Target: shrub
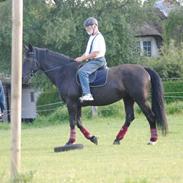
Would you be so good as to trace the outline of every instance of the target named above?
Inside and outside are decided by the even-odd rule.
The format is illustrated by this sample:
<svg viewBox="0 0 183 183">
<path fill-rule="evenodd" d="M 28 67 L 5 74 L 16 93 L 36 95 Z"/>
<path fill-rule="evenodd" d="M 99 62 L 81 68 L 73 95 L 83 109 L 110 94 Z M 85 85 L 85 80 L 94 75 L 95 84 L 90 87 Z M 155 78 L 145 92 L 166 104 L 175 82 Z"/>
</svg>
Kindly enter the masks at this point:
<svg viewBox="0 0 183 183">
<path fill-rule="evenodd" d="M 98 115 L 101 117 L 117 117 L 122 116 L 120 117 L 124 116 L 124 106 L 122 105 L 122 101 L 106 106 L 103 106 L 98 108 Z"/>
<path fill-rule="evenodd" d="M 64 123 L 68 123 L 69 119 L 69 118 L 66 106 L 65 105 L 61 107 L 60 107 L 55 111 L 47 116 L 44 116 L 42 115 L 37 118 L 34 123 L 34 126 L 39 127 L 49 126 L 52 125 L 56 125 Z M 98 117 L 105 118 L 111 117 L 115 118 L 119 118 L 119 117 L 124 119 L 125 117 L 125 111 L 121 101 L 107 106 L 101 106 L 97 108 L 98 116 Z M 183 113 L 183 101 L 173 101 L 175 102 L 168 103 L 165 105 L 165 109 L 167 113 L 172 115 L 175 114 Z M 82 118 L 87 119 L 92 119 L 91 106 L 87 106 L 89 107 L 84 107 L 82 110 Z M 135 116 L 143 114 L 141 110 L 137 105 L 134 106 Z"/>
<path fill-rule="evenodd" d="M 170 115 L 175 114 L 181 113 L 182 115 L 183 111 L 183 102 L 177 101 L 178 102 L 173 102 L 167 105 L 166 108 L 167 114 L 172 114 Z"/>
<path fill-rule="evenodd" d="M 181 80 L 168 80 L 163 82 L 164 86 L 165 94 L 165 99 L 167 103 L 171 102 L 175 102 L 176 100 L 183 101 L 183 79 Z"/>
<path fill-rule="evenodd" d="M 155 69 L 163 79 L 176 78 L 182 78 L 183 76 L 183 67 L 182 63 L 183 57 L 183 45 L 179 47 L 177 47 L 175 46 L 173 41 L 168 45 L 164 45 L 161 50 L 161 56 L 157 58 L 149 57 L 143 57 L 141 61 L 139 63 Z"/>
<path fill-rule="evenodd" d="M 56 87 L 53 86 L 47 90 L 40 95 L 37 102 L 37 108 L 38 114 L 47 116 L 45 115 L 51 114 L 61 106 L 63 105 L 63 102 L 60 100 L 58 92 L 56 88 Z"/>
</svg>

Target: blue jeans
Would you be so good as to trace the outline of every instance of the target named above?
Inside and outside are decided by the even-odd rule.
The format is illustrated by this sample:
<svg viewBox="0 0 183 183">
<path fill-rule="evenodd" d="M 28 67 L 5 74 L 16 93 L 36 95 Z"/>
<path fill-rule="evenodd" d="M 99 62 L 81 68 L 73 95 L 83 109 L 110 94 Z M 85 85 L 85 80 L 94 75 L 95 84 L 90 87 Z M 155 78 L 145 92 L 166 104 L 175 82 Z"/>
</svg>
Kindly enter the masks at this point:
<svg viewBox="0 0 183 183">
<path fill-rule="evenodd" d="M 106 66 L 106 61 L 104 57 L 100 57 L 102 58 L 96 58 L 98 59 L 88 61 L 88 62 L 81 67 L 78 71 L 80 81 L 82 89 L 83 95 L 92 93 L 90 92 L 89 81 L 89 75 L 96 71 L 98 69 L 103 66 Z"/>
</svg>

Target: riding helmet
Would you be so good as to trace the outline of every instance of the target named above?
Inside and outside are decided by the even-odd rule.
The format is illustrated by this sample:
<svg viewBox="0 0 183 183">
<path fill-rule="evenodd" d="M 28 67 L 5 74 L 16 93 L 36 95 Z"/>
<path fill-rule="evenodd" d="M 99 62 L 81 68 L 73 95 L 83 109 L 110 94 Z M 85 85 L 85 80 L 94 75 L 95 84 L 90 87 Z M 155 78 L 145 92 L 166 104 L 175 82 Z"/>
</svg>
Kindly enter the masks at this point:
<svg viewBox="0 0 183 183">
<path fill-rule="evenodd" d="M 84 27 L 87 27 L 93 25 L 98 25 L 98 23 L 97 19 L 93 17 L 91 17 L 87 18 L 84 22 Z"/>
</svg>

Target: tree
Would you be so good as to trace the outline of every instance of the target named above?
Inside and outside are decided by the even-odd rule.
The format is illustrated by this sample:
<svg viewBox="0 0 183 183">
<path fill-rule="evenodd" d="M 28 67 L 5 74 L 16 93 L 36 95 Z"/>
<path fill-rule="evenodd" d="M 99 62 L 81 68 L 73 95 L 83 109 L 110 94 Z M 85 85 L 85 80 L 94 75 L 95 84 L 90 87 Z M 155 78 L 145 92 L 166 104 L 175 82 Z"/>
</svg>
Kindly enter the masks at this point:
<svg viewBox="0 0 183 183">
<path fill-rule="evenodd" d="M 10 73 L 10 69 L 11 51 L 11 2 L 12 1 L 8 0 L 0 4 L 0 20 L 1 24 L 0 29 L 0 50 L 1 48 L 0 55 L 0 65 L 1 63 L 0 71 L 6 73 Z"/>
<path fill-rule="evenodd" d="M 109 61 L 109 66 L 121 63 L 134 63 L 136 55 L 135 48 L 134 28 L 142 17 L 142 10 L 141 3 L 137 0 L 132 1 L 126 0 L 94 0 L 74 0 L 58 0 L 60 1 L 55 0 L 55 5 L 46 4 L 44 0 L 40 1 L 30 0 L 24 0 L 24 43 L 26 44 L 31 43 L 36 46 L 49 48 L 56 51 L 63 53 L 72 57 L 76 57 L 84 52 L 87 40 L 88 39 L 82 25 L 85 19 L 90 16 L 94 16 L 99 20 L 100 28 L 106 39 L 107 47 L 107 58 Z M 11 37 L 11 1 L 8 0 L 0 5 L 0 19 L 1 23 L 0 32 L 0 46 L 1 50 L 0 57 L 0 62 L 5 65 L 1 69 L 9 73 L 10 69 Z"/>
<path fill-rule="evenodd" d="M 44 0 L 40 1 L 30 0 L 25 0 L 24 3 L 24 42 L 25 44 L 32 43 L 33 45 L 42 46 L 42 47 L 45 46 L 44 43 L 43 38 L 44 40 L 45 31 L 43 27 L 44 27 L 44 23 L 47 21 L 47 17 L 50 11 L 50 6 L 47 4 L 46 4 Z"/>
<path fill-rule="evenodd" d="M 134 1 L 106 0 L 95 0 L 97 1 L 89 0 L 84 1 L 80 0 L 75 1 L 69 0 L 62 0 L 58 1 L 55 1 L 56 5 L 52 8 L 45 24 L 45 29 L 46 35 L 44 40 L 46 44 L 58 51 L 70 56 L 75 57 L 79 55 L 84 52 L 87 40 L 88 39 L 84 30 L 83 26 L 83 22 L 86 18 L 90 16 L 94 16 L 98 19 L 99 23 L 99 27 L 104 36 L 106 40 L 107 46 L 107 60 L 109 60 L 109 65 L 115 65 L 121 63 L 129 63 L 134 62 L 135 48 L 135 41 L 132 23 L 139 22 L 134 20 L 136 15 L 137 18 L 138 10 L 142 9 L 138 1 Z M 128 13 L 133 12 L 134 17 Z"/>
<path fill-rule="evenodd" d="M 26 43 L 29 41 L 36 45 L 43 45 L 43 41 L 42 40 L 44 33 L 42 27 L 43 22 L 44 24 L 44 16 L 45 14 L 47 18 L 47 12 L 48 14 L 50 8 L 46 5 L 44 1 L 25 0 L 24 3 L 24 43 Z M 9 0 L 4 1 L 6 2 L 0 3 L 0 20 L 1 24 L 0 29 L 0 50 L 1 48 L 0 55 L 0 62 L 1 66 L 0 68 L 0 72 L 3 73 L 10 74 L 11 50 L 11 1 Z"/>
<path fill-rule="evenodd" d="M 165 22 L 165 26 L 164 26 L 165 28 L 164 39 L 167 44 L 169 44 L 171 39 L 173 39 L 175 41 L 175 45 L 180 46 L 183 42 L 183 7 L 180 7 L 176 9 L 177 10 L 171 12 L 168 18 Z"/>
</svg>

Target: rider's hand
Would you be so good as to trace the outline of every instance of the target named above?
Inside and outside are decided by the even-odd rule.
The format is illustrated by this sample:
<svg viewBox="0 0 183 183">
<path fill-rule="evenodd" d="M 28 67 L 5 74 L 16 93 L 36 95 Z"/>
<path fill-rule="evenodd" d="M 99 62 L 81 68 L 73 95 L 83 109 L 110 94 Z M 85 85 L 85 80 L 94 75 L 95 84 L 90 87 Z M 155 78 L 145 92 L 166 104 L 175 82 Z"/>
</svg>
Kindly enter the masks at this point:
<svg viewBox="0 0 183 183">
<path fill-rule="evenodd" d="M 82 62 L 83 61 L 82 57 L 78 57 L 74 59 L 76 60 L 74 61 L 78 62 Z"/>
</svg>

